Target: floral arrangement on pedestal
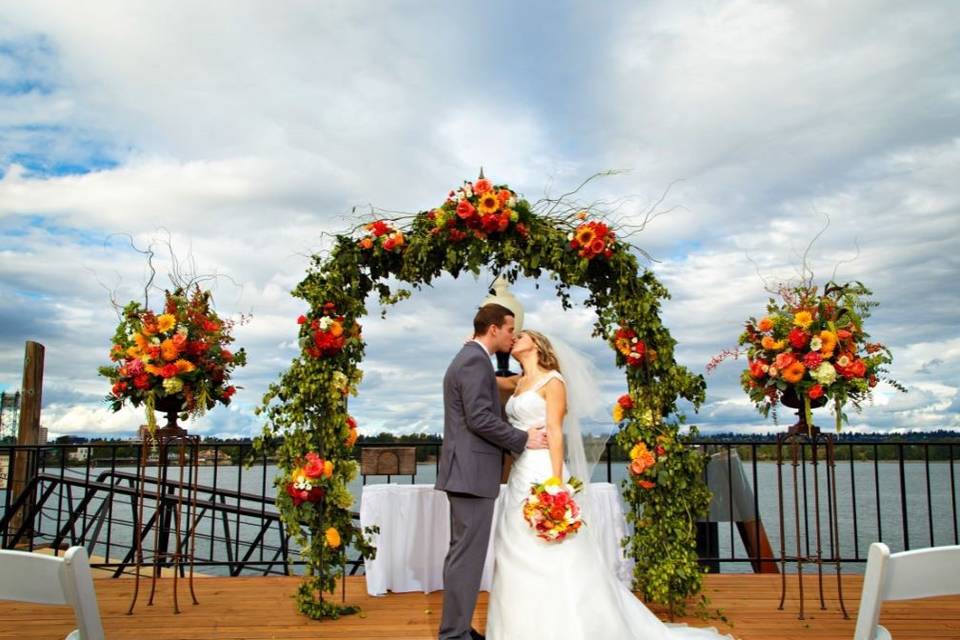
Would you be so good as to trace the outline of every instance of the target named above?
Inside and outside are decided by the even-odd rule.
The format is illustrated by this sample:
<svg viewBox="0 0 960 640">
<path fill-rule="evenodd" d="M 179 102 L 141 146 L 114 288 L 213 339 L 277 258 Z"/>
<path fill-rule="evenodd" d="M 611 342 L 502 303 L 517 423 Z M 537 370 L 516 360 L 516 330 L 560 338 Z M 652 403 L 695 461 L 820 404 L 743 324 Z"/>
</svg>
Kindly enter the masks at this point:
<svg viewBox="0 0 960 640">
<path fill-rule="evenodd" d="M 674 341 L 659 318 L 660 302 L 668 294 L 650 271 L 641 269 L 634 251 L 643 252 L 620 238 L 619 231 L 630 227 L 610 223 L 590 207 L 570 200 L 571 194 L 530 203 L 505 184 L 487 179 L 482 175 L 450 191 L 440 206 L 413 214 L 390 214 L 359 225 L 349 234 L 339 235 L 327 254 L 319 256 L 292 294 L 308 302 L 310 309 L 299 320 L 299 353 L 277 382 L 269 387 L 258 413 L 265 418 L 264 432 L 256 442 L 257 452 L 275 451 L 279 470 L 277 503 L 286 529 L 300 543 L 308 572 L 297 594 L 298 610 L 314 618 L 334 618 L 358 609 L 332 597 L 338 579 L 342 577 L 347 547 L 370 558 L 374 553 L 372 531 L 361 531 L 351 520 L 352 497 L 345 486 L 359 472 L 355 460 L 356 423 L 347 413 L 346 398 L 357 393 L 364 350 L 359 321 L 367 312 L 368 295 L 375 292 L 384 310 L 446 273 L 456 276 L 488 269 L 512 282 L 522 275 L 535 279 L 549 272 L 563 308 L 572 309 L 570 289 L 578 286 L 590 291 L 584 305 L 596 310 L 594 335 L 610 342 L 619 366 L 625 367 L 629 393 L 635 405 L 623 417 L 618 443 L 627 453 L 639 441 L 662 444 L 666 451 L 654 487 L 646 489 L 631 480 L 623 487 L 634 532 L 623 544 L 636 560 L 636 586 L 649 599 L 681 612 L 688 599 L 700 592 L 701 576 L 694 545 L 696 518 L 705 511 L 709 495 L 702 479 L 702 455 L 681 443 L 677 403 L 682 397 L 697 405 L 704 399 L 704 381 L 674 361 Z M 319 460 L 332 465 L 332 476 L 319 475 Z"/>
<path fill-rule="evenodd" d="M 870 291 L 858 282 L 839 285 L 830 281 L 822 289 L 810 283 L 779 289 L 779 299 L 770 298 L 766 315 L 759 318 L 750 317 L 738 342 L 746 347 L 747 367 L 741 375 L 741 385 L 764 417 L 780 402 L 801 408 L 807 425 L 812 426 L 811 408 L 833 401 L 837 432 L 847 417 L 842 410 L 847 401 L 859 409 L 881 379 L 900 390 L 906 391 L 900 384 L 886 376 L 885 365 L 892 363 L 892 354 L 884 344 L 870 341 L 863 325 L 875 303 L 869 301 Z"/>
<path fill-rule="evenodd" d="M 237 388 L 229 383 L 234 368 L 246 365 L 245 350 L 231 351 L 233 321 L 220 318 L 212 307 L 210 293 L 196 286 L 188 290 L 167 291 L 161 314 L 146 308 L 136 301 L 131 302 L 123 309 L 110 352 L 111 366 L 99 367 L 99 373 L 110 380 L 112 387 L 107 399 L 114 411 L 119 411 L 128 400 L 134 406 L 145 405 L 148 428 L 155 430 L 157 425 L 154 411 L 158 402 L 173 398 L 186 416 L 198 416 L 220 403 L 228 406 Z"/>
</svg>

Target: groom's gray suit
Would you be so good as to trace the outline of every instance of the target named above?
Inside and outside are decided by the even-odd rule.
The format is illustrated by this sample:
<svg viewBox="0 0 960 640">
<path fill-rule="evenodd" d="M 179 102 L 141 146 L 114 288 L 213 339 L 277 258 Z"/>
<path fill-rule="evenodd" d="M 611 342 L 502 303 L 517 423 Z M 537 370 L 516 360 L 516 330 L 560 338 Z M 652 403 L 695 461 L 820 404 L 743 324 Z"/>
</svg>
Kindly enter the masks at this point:
<svg viewBox="0 0 960 640">
<path fill-rule="evenodd" d="M 443 609 L 439 635 L 440 640 L 469 640 L 471 622 L 478 594 L 490 536 L 495 501 L 499 493 L 502 462 L 501 447 L 520 454 L 526 446 L 527 433 L 513 427 L 502 419 L 498 389 L 490 357 L 480 343 L 473 341 L 464 346 L 448 367 L 444 379 L 444 435 L 435 488 L 447 492 L 450 505 L 450 547 L 444 563 L 444 586 Z"/>
</svg>

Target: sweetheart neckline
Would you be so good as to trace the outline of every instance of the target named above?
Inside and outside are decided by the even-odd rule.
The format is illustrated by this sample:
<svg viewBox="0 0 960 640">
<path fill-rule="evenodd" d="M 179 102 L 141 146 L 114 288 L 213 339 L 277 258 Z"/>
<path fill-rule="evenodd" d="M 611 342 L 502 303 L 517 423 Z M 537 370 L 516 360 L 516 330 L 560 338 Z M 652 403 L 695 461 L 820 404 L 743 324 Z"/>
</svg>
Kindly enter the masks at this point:
<svg viewBox="0 0 960 640">
<path fill-rule="evenodd" d="M 515 398 L 527 393 L 533 392 L 537 392 L 544 385 L 536 386 L 545 379 L 550 379 L 558 377 L 559 373 L 555 375 L 552 371 L 543 376 L 534 384 L 532 388 L 518 394 L 516 391 L 512 394 L 511 393 L 511 398 Z M 545 402 L 547 400 L 542 396 L 540 396 Z"/>
<path fill-rule="evenodd" d="M 520 393 L 519 394 L 515 393 L 511 395 L 511 399 L 518 398 L 528 393 L 536 393 L 539 389 L 530 389 Z M 537 392 L 537 396 L 541 398 L 545 403 L 546 399 Z"/>
</svg>

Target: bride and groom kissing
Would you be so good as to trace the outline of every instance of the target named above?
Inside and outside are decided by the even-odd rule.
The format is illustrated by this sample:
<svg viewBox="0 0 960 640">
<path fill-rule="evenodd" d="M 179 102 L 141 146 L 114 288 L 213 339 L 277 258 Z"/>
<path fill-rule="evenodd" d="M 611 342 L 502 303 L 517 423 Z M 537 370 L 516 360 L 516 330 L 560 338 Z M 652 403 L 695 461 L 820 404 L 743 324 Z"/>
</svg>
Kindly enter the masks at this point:
<svg viewBox="0 0 960 640">
<path fill-rule="evenodd" d="M 571 471 L 586 475 L 580 479 L 589 483 L 578 422 L 567 402 L 585 397 L 570 383 L 583 377 L 570 363 L 579 361 L 577 354 L 533 330 L 516 332 L 514 312 L 496 303 L 482 306 L 474 318 L 474 338 L 465 344 L 449 366 L 443 380 L 444 434 L 435 489 L 446 491 L 450 508 L 450 544 L 443 568 L 444 594 L 439 640 L 531 640 L 563 637 L 572 640 L 720 639 L 715 630 L 663 625 L 606 566 L 587 526 L 561 543 L 542 540 L 523 518 L 523 506 L 532 485 L 554 477 L 565 481 Z M 471 627 L 500 486 L 503 449 L 515 455 L 494 534 L 494 569 L 485 635 Z M 495 352 L 509 352 L 522 368 L 523 375 L 497 379 L 490 358 Z M 500 389 L 513 392 L 501 410 Z"/>
</svg>

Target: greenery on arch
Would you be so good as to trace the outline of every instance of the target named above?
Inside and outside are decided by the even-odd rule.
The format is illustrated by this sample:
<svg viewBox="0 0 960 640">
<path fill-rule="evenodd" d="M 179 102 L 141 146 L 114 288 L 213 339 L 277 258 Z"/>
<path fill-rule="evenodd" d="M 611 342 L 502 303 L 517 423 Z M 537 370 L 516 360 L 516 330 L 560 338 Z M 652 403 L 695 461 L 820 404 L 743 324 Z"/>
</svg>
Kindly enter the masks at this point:
<svg viewBox="0 0 960 640">
<path fill-rule="evenodd" d="M 695 549 L 695 521 L 708 507 L 709 493 L 702 481 L 703 456 L 680 442 L 677 402 L 681 397 L 698 406 L 704 396 L 704 380 L 676 363 L 674 356 L 675 342 L 659 317 L 660 303 L 669 294 L 649 270 L 641 269 L 633 246 L 616 235 L 617 229 L 594 208 L 581 209 L 568 195 L 531 204 L 506 187 L 482 178 L 452 191 L 442 206 L 413 215 L 378 220 L 337 237 L 329 254 L 314 257 L 309 271 L 293 292 L 310 307 L 298 320 L 301 352 L 265 395 L 259 411 L 266 423 L 258 448 L 276 447 L 279 467 L 277 504 L 284 522 L 308 561 L 306 576 L 297 594 L 299 611 L 314 618 L 333 617 L 357 611 L 335 596 L 336 580 L 345 574 L 346 550 L 351 545 L 368 557 L 375 554 L 370 531 L 361 531 L 350 519 L 354 500 L 346 486 L 359 472 L 353 449 L 357 424 L 347 412 L 345 398 L 356 393 L 364 351 L 360 320 L 366 313 L 367 294 L 376 292 L 382 305 L 393 304 L 447 272 L 454 276 L 489 269 L 508 278 L 549 276 L 564 307 L 571 308 L 571 287 L 582 287 L 589 292 L 584 304 L 597 312 L 592 334 L 610 342 L 618 366 L 625 370 L 627 392 L 613 411 L 620 428 L 615 440 L 631 457 L 631 473 L 622 487 L 634 533 L 622 543 L 636 562 L 634 587 L 648 599 L 677 611 L 702 588 Z M 392 289 L 387 283 L 390 277 L 403 284 Z"/>
</svg>

